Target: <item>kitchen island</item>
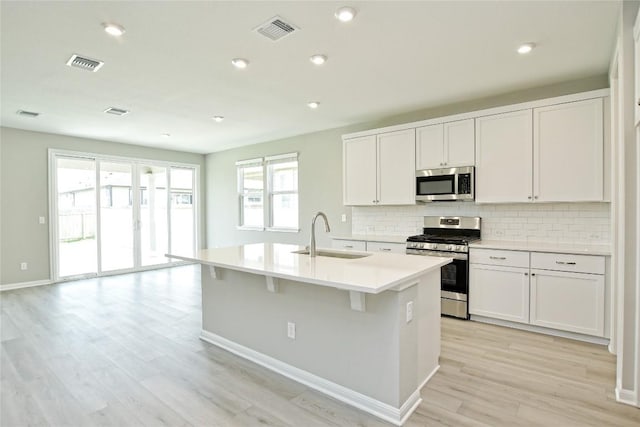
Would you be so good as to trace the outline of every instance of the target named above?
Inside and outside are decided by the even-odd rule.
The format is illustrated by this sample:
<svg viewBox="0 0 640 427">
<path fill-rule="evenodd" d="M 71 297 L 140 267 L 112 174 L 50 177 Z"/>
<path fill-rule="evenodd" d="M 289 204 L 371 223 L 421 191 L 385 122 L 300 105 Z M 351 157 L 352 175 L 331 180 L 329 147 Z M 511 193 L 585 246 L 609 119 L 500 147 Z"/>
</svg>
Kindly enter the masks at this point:
<svg viewBox="0 0 640 427">
<path fill-rule="evenodd" d="M 293 245 L 267 243 L 201 250 L 196 256 L 167 255 L 174 258 L 201 263 L 203 316 L 201 338 L 342 401 L 400 426 L 421 402 L 420 390 L 437 370 L 440 351 L 440 267 L 451 262 L 450 258 L 425 257 L 388 253 L 361 253 L 321 250 L 316 258 L 299 252 L 304 248 Z"/>
</svg>

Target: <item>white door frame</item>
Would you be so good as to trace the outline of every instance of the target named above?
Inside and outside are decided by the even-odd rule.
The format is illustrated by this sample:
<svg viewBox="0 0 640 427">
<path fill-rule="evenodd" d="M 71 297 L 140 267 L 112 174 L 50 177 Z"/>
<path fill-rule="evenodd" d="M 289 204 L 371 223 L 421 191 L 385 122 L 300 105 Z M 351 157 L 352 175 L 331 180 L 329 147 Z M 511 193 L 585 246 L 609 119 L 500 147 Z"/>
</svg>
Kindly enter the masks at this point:
<svg viewBox="0 0 640 427">
<path fill-rule="evenodd" d="M 132 164 L 132 189 L 139 188 L 139 165 L 165 167 L 167 171 L 167 216 L 168 250 L 170 251 L 171 232 L 170 195 L 170 167 L 193 169 L 193 196 L 194 250 L 199 247 L 200 223 L 199 207 L 200 201 L 199 186 L 200 166 L 196 164 L 117 156 L 57 149 L 48 149 L 49 161 L 49 216 L 51 220 L 49 226 L 49 243 L 51 280 L 55 282 L 79 279 L 89 277 L 97 277 L 162 268 L 186 263 L 178 261 L 142 267 L 140 257 L 140 196 L 139 191 L 133 191 L 134 268 L 132 268 L 102 272 L 100 268 L 100 228 L 99 217 L 100 213 L 99 168 L 100 162 L 123 162 Z M 60 277 L 58 269 L 59 260 L 58 245 L 57 246 L 59 232 L 58 228 L 57 171 L 56 159 L 60 157 L 73 158 L 92 160 L 96 162 L 96 239 L 98 250 L 98 270 L 96 274 L 91 274 Z"/>
</svg>

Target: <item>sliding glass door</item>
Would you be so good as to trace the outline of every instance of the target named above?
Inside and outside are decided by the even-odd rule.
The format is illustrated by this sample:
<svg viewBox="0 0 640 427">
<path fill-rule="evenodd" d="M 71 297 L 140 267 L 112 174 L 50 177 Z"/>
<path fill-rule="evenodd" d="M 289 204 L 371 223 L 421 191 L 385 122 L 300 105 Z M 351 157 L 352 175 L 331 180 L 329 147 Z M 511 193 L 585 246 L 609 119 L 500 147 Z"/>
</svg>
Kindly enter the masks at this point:
<svg viewBox="0 0 640 427">
<path fill-rule="evenodd" d="M 133 271 L 172 262 L 164 255 L 171 252 L 192 256 L 196 247 L 196 185 L 197 167 L 149 162 L 141 162 L 135 159 L 105 158 L 58 153 L 53 149 L 50 156 L 51 174 L 51 212 L 56 221 L 52 230 L 53 244 L 52 264 L 55 279 L 95 276 L 105 273 Z"/>
<path fill-rule="evenodd" d="M 98 272 L 97 261 L 96 193 L 96 161 L 92 159 L 80 158 L 58 157 L 55 161 L 55 178 L 57 183 L 56 196 L 57 213 L 56 218 L 57 237 L 55 248 L 57 252 L 58 264 L 57 269 L 59 277 L 68 277 L 94 275 Z"/>
<path fill-rule="evenodd" d="M 129 269 L 134 268 L 134 205 L 132 195 L 133 182 L 132 177 L 133 164 L 129 162 L 111 162 L 99 161 L 100 197 L 100 270 L 104 272 Z"/>
<path fill-rule="evenodd" d="M 164 256 L 168 251 L 168 241 L 167 176 L 167 168 L 148 165 L 140 165 L 139 170 L 140 194 L 140 228 L 141 266 L 147 266 L 165 263 L 169 260 Z"/>
</svg>

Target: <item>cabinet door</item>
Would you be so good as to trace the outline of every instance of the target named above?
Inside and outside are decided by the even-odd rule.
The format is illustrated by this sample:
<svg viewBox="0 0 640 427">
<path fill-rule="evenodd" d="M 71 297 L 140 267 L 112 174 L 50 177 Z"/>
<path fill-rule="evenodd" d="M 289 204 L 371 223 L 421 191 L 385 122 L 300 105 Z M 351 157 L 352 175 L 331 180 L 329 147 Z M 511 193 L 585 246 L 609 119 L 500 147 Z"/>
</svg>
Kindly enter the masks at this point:
<svg viewBox="0 0 640 427">
<path fill-rule="evenodd" d="M 494 203 L 527 202 L 532 200 L 532 109 L 515 112 L 477 118 L 475 122 L 476 126 L 476 203 Z"/>
<path fill-rule="evenodd" d="M 335 239 L 332 242 L 332 248 L 355 251 L 366 251 L 366 241 L 349 240 Z"/>
<path fill-rule="evenodd" d="M 531 269 L 531 324 L 556 329 L 603 337 L 604 335 L 604 275 L 563 272 Z"/>
<path fill-rule="evenodd" d="M 471 314 L 523 323 L 529 323 L 529 283 L 528 268 L 520 268 L 485 265 L 470 264 L 469 289 L 469 310 Z"/>
<path fill-rule="evenodd" d="M 367 241 L 367 251 L 372 252 L 378 252 L 401 253 L 406 253 L 406 244 L 398 243 L 383 242 L 379 242 Z"/>
<path fill-rule="evenodd" d="M 444 162 L 445 166 L 450 167 L 471 166 L 475 165 L 475 134 L 474 119 L 469 119 L 444 124 L 444 145 L 445 155 Z"/>
<path fill-rule="evenodd" d="M 416 170 L 439 168 L 444 167 L 444 124 L 438 124 L 422 127 L 416 129 Z"/>
<path fill-rule="evenodd" d="M 603 201 L 603 100 L 599 98 L 534 109 L 534 200 L 539 201 Z"/>
<path fill-rule="evenodd" d="M 378 145 L 378 205 L 402 205 L 415 204 L 415 129 L 400 131 L 377 135 Z"/>
<path fill-rule="evenodd" d="M 343 141 L 343 203 L 346 205 L 372 205 L 376 204 L 377 196 L 376 186 L 377 174 L 377 161 L 376 136 L 366 136 Z"/>
</svg>

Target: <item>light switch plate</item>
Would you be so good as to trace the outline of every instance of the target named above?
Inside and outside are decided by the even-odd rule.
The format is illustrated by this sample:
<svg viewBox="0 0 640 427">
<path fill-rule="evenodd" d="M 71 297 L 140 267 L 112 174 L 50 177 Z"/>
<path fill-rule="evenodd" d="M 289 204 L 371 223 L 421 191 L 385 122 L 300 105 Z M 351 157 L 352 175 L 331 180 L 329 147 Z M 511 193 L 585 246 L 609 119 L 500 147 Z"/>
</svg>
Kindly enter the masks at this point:
<svg viewBox="0 0 640 427">
<path fill-rule="evenodd" d="M 39 219 L 39 224 L 45 224 L 45 218 L 44 216 L 40 216 Z"/>
<path fill-rule="evenodd" d="M 412 321 L 413 317 L 413 301 L 409 301 L 406 305 L 406 323 L 408 323 Z"/>
</svg>

